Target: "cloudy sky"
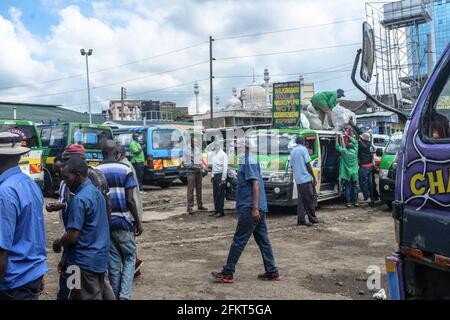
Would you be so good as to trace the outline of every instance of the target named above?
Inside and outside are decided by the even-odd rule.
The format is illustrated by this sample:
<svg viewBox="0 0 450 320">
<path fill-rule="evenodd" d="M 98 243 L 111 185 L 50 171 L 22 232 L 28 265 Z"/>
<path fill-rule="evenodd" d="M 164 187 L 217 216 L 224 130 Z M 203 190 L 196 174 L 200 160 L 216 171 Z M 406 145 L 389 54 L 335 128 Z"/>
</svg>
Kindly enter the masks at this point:
<svg viewBox="0 0 450 320">
<path fill-rule="evenodd" d="M 215 40 L 213 44 L 214 68 L 214 96 L 220 96 L 221 105 L 230 97 L 233 86 L 239 90 L 252 83 L 253 72 L 258 83 L 263 81 L 263 69 L 268 68 L 273 82 L 299 79 L 298 74 L 303 74 L 306 81 L 315 82 L 316 91 L 344 88 L 349 99 L 362 98 L 350 81 L 350 69 L 361 40 L 361 24 L 365 16 L 364 0 L 231 1 L 171 0 L 158 1 L 142 0 L 99 1 L 75 0 L 0 0 L 0 101 L 58 104 L 79 111 L 87 111 L 86 69 L 84 57 L 80 55 L 80 48 L 92 48 L 94 52 L 89 59 L 92 107 L 97 112 L 107 107 L 109 99 L 120 99 L 120 87 L 126 87 L 129 98 L 175 101 L 178 106 L 194 106 L 193 81 L 199 81 L 201 105 L 206 108 L 209 103 L 209 50 L 208 39 L 211 34 Z"/>
</svg>

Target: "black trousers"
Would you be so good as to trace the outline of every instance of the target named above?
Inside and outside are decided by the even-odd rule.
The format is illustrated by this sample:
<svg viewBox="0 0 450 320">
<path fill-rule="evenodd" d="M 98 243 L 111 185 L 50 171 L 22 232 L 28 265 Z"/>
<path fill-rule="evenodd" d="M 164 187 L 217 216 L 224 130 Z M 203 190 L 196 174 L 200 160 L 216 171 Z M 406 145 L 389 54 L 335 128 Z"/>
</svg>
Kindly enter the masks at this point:
<svg viewBox="0 0 450 320">
<path fill-rule="evenodd" d="M 42 285 L 43 277 L 39 278 L 20 287 L 3 291 L 0 291 L 0 301 L 25 300 L 39 300 L 39 293 Z"/>
<path fill-rule="evenodd" d="M 144 163 L 133 163 L 133 166 L 136 172 L 137 177 L 138 181 L 137 181 L 139 186 L 139 190 L 142 191 L 143 191 L 143 186 L 144 168 Z"/>
<path fill-rule="evenodd" d="M 213 193 L 215 212 L 218 213 L 224 213 L 224 208 L 225 188 L 225 184 L 220 185 L 222 177 L 222 173 L 218 174 L 214 174 L 213 179 Z"/>
<path fill-rule="evenodd" d="M 297 184 L 298 196 L 297 207 L 298 223 L 302 223 L 306 222 L 305 215 L 307 215 L 310 222 L 317 222 L 317 218 L 315 213 L 316 205 L 316 199 L 313 182 L 307 182 L 309 183 Z"/>
<path fill-rule="evenodd" d="M 69 296 L 68 300 L 103 300 L 103 295 L 105 287 L 105 273 L 94 273 L 84 269 L 80 269 L 80 288 L 71 290 Z"/>
</svg>

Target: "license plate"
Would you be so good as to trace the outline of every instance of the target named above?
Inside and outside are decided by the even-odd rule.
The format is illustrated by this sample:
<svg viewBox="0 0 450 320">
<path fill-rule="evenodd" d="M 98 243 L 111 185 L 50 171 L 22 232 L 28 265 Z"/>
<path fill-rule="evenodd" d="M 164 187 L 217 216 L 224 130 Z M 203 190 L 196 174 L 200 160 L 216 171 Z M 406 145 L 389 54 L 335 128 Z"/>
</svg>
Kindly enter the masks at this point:
<svg viewBox="0 0 450 320">
<path fill-rule="evenodd" d="M 167 160 L 163 160 L 164 167 L 175 167 L 180 165 L 180 160 L 178 159 L 169 159 Z"/>
</svg>

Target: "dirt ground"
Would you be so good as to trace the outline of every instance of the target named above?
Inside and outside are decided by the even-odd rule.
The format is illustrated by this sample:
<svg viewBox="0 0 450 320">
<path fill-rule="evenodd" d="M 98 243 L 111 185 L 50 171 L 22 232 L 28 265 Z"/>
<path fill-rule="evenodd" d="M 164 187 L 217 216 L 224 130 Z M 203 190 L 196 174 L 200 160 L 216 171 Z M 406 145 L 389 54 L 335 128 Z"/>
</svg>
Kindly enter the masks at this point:
<svg viewBox="0 0 450 320">
<path fill-rule="evenodd" d="M 287 210 L 278 208 L 268 215 L 268 225 L 276 261 L 284 279 L 279 282 L 264 282 L 256 280 L 256 276 L 264 271 L 259 249 L 252 238 L 238 263 L 234 284 L 220 284 L 212 282 L 211 271 L 220 271 L 226 259 L 237 221 L 232 202 L 227 202 L 226 216 L 220 219 L 209 217 L 209 212 L 198 212 L 190 217 L 185 212 L 186 187 L 179 183 L 165 190 L 155 187 L 148 187 L 144 196 L 144 234 L 138 238 L 138 255 L 144 262 L 141 277 L 135 280 L 132 298 L 137 299 L 372 299 L 373 291 L 367 289 L 366 281 L 369 276 L 366 272 L 368 266 L 375 265 L 381 269 L 381 286 L 386 290 L 386 276 L 383 259 L 395 249 L 393 222 L 389 211 L 386 206 L 371 208 L 358 208 L 346 209 L 341 201 L 334 200 L 322 203 L 317 213 L 323 223 L 313 227 L 296 227 L 296 216 Z M 56 268 L 60 256 L 51 251 L 51 242 L 62 233 L 62 227 L 57 214 L 46 213 L 48 263 L 50 270 L 46 277 L 46 289 L 41 299 L 55 299 L 58 285 L 58 275 Z M 212 210 L 212 189 L 208 178 L 204 178 L 204 204 Z"/>
</svg>

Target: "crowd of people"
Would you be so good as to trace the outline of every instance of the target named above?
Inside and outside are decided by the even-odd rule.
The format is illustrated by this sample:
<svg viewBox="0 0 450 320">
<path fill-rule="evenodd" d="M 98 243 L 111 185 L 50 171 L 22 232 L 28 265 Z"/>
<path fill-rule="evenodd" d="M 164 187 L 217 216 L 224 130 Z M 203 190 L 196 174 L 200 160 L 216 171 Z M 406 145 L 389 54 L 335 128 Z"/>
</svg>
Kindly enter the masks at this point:
<svg viewBox="0 0 450 320">
<path fill-rule="evenodd" d="M 133 135 L 133 141 L 130 146 L 131 163 L 125 155 L 125 149 L 111 140 L 104 141 L 102 145 L 103 161 L 95 168 L 88 166 L 83 145 L 74 144 L 67 146 L 61 156 L 55 158 L 53 166 L 56 175 L 61 178 L 58 201 L 46 204 L 47 212 L 58 212 L 65 232 L 52 242 L 53 251 L 62 255 L 57 269 L 60 274 L 57 300 L 131 300 L 134 279 L 138 274 L 143 261 L 137 258 L 136 238 L 144 232 L 141 223 L 143 211 L 141 198 L 143 145 L 138 144 L 139 135 Z M 43 287 L 43 277 L 47 273 L 45 224 L 43 211 L 44 203 L 42 192 L 34 181 L 20 170 L 18 164 L 21 156 L 30 150 L 20 145 L 20 137 L 9 132 L 1 132 L 0 140 L 0 300 L 37 299 Z M 264 264 L 265 272 L 257 277 L 261 280 L 281 280 L 270 243 L 266 221 L 268 210 L 263 182 L 258 161 L 250 149 L 249 139 L 244 139 L 244 152 L 241 156 L 237 173 L 237 196 L 236 207 L 239 217 L 227 260 L 221 271 L 212 273 L 214 280 L 223 283 L 232 283 L 236 265 L 252 233 L 260 249 Z M 359 206 L 357 182 L 361 188 L 365 203 L 373 205 L 375 199 L 374 164 L 371 136 L 356 127 L 349 127 L 343 137 L 336 136 L 336 149 L 340 155 L 339 175 L 343 184 L 346 207 Z M 295 146 L 291 151 L 289 164 L 298 190 L 297 221 L 298 226 L 311 226 L 320 222 L 316 215 L 317 199 L 316 187 L 317 183 L 304 137 L 298 134 Z M 194 191 L 196 194 L 197 206 L 200 211 L 207 210 L 202 201 L 202 176 L 201 153 L 193 138 L 183 153 L 183 165 L 187 172 L 187 214 L 194 215 Z M 219 218 L 224 216 L 225 185 L 227 178 L 228 156 L 223 150 L 223 143 L 217 141 L 214 149 L 211 180 L 213 185 L 214 207 L 210 215 Z"/>
<path fill-rule="evenodd" d="M 84 146 L 75 144 L 68 146 L 60 157 L 56 158 L 53 165 L 56 174 L 61 177 L 58 201 L 46 205 L 47 212 L 59 212 L 64 229 L 63 234 L 53 241 L 52 247 L 55 253 L 62 253 L 58 268 L 60 276 L 57 300 L 130 300 L 134 278 L 142 262 L 137 257 L 135 237 L 141 236 L 143 230 L 141 222 L 142 206 L 136 172 L 125 157 L 124 150 L 111 140 L 103 142 L 102 151 L 104 160 L 97 168 L 87 166 Z M 46 259 L 46 241 L 44 217 L 44 199 L 41 191 L 35 182 L 20 170 L 18 165 L 21 155 L 31 151 L 21 145 L 19 136 L 6 132 L 1 132 L 0 140 L 0 300 L 37 300 L 44 286 L 43 279 L 48 270 Z"/>
</svg>

